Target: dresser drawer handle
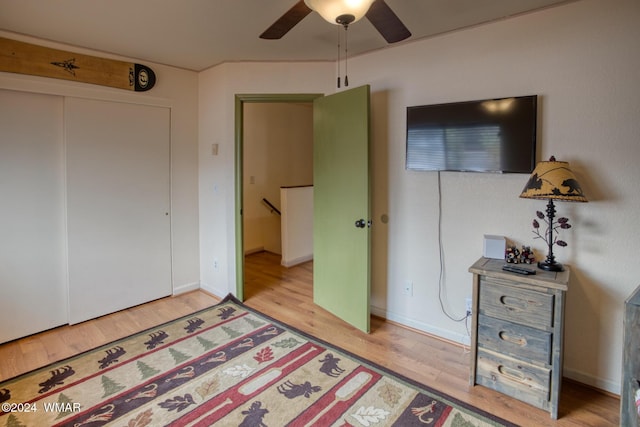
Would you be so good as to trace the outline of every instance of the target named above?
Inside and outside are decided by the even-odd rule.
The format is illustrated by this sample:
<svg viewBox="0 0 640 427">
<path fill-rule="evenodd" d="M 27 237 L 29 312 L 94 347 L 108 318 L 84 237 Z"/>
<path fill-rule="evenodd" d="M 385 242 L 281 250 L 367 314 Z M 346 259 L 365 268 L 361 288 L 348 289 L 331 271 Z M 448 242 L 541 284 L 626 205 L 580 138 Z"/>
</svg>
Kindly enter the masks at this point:
<svg viewBox="0 0 640 427">
<path fill-rule="evenodd" d="M 522 337 L 523 336 L 512 335 L 507 332 L 503 331 L 501 331 L 498 335 L 501 340 L 523 347 L 527 345 L 527 343 L 526 338 Z"/>
<path fill-rule="evenodd" d="M 525 375 L 520 371 L 516 369 L 510 368 L 503 365 L 499 365 L 498 368 L 498 372 L 503 376 L 507 378 L 517 382 L 524 383 L 527 379 Z"/>
<path fill-rule="evenodd" d="M 522 311 L 528 308 L 528 301 L 520 298 L 507 296 L 502 296 L 499 301 L 507 310 L 512 311 Z"/>
</svg>

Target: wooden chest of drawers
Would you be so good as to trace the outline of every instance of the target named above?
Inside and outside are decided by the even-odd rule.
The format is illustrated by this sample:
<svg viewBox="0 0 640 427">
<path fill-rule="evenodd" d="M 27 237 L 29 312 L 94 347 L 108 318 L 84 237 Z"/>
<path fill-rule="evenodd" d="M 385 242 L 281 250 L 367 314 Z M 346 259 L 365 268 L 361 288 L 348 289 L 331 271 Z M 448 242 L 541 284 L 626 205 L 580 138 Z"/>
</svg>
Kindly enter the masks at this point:
<svg viewBox="0 0 640 427">
<path fill-rule="evenodd" d="M 493 389 L 535 406 L 549 411 L 552 418 L 557 419 L 562 371 L 563 321 L 566 290 L 570 272 L 565 265 L 565 271 L 557 273 L 537 269 L 537 274 L 526 276 L 502 271 L 503 260 L 480 258 L 469 270 L 473 275 L 473 292 L 470 385 L 479 384 Z"/>
<path fill-rule="evenodd" d="M 623 356 L 622 377 L 621 381 L 622 387 L 620 398 L 621 402 L 620 425 L 626 427 L 638 427 L 640 424 L 640 415 L 638 412 L 640 408 L 636 407 L 636 398 L 640 393 L 640 356 L 638 350 L 640 347 L 640 288 L 639 286 L 625 302 L 624 325 L 624 339 Z"/>
</svg>

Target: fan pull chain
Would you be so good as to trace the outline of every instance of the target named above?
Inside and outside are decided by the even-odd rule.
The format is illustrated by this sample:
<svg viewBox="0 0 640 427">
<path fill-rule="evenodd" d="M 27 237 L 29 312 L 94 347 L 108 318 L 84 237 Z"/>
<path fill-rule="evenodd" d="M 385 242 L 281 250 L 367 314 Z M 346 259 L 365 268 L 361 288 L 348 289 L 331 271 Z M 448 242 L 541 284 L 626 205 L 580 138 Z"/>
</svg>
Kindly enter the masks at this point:
<svg viewBox="0 0 640 427">
<path fill-rule="evenodd" d="M 338 41 L 337 48 L 338 46 L 337 71 L 337 88 L 341 88 L 340 68 L 340 63 L 341 43 L 340 45 L 341 38 L 341 34 L 339 26 L 338 28 L 337 34 L 338 36 Z"/>
<path fill-rule="evenodd" d="M 344 25 L 345 33 L 345 83 L 345 87 L 348 87 L 349 83 L 348 82 L 348 25 Z"/>
<path fill-rule="evenodd" d="M 345 32 L 345 48 L 344 52 L 345 68 L 344 84 L 346 88 L 349 85 L 347 72 L 348 70 L 348 23 L 341 24 L 343 25 Z M 340 88 L 341 86 L 340 65 L 341 59 L 340 55 L 341 49 L 341 45 L 340 44 L 341 40 L 340 29 L 338 32 L 338 48 L 337 71 L 337 87 Z"/>
</svg>

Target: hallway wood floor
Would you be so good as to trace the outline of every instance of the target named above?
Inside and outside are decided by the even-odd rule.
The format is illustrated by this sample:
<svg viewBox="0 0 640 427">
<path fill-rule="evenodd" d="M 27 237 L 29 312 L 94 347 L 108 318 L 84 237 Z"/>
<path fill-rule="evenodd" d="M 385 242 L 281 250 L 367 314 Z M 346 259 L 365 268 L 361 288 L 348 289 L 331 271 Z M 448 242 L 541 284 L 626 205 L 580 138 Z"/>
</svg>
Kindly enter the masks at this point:
<svg viewBox="0 0 640 427">
<path fill-rule="evenodd" d="M 619 399 L 610 395 L 568 380 L 564 381 L 560 403 L 559 420 L 551 420 L 548 413 L 481 386 L 470 387 L 468 381 L 469 353 L 462 347 L 374 317 L 370 334 L 364 334 L 312 303 L 312 279 L 313 263 L 309 262 L 289 269 L 280 266 L 278 256 L 264 252 L 248 256 L 245 261 L 245 304 L 299 329 L 448 394 L 522 426 L 617 426 L 619 422 Z M 0 345 L 0 381 L 40 367 L 211 305 L 220 299 L 202 291 L 195 291 L 173 297 L 169 297 L 76 325 L 61 327 Z"/>
</svg>

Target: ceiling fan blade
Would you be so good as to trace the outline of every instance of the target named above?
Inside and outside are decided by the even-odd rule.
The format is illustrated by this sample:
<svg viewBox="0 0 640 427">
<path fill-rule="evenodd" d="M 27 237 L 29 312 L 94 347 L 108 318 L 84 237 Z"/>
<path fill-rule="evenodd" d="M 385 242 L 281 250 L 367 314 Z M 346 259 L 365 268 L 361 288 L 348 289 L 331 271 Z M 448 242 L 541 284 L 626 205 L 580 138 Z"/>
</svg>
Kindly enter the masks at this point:
<svg viewBox="0 0 640 427">
<path fill-rule="evenodd" d="M 401 41 L 411 36 L 411 33 L 384 0 L 375 0 L 372 4 L 365 16 L 385 39 L 389 43 L 393 43 Z"/>
<path fill-rule="evenodd" d="M 296 4 L 283 15 L 265 31 L 260 36 L 260 38 L 267 39 L 280 39 L 312 11 L 305 3 L 304 0 L 299 0 Z"/>
</svg>

